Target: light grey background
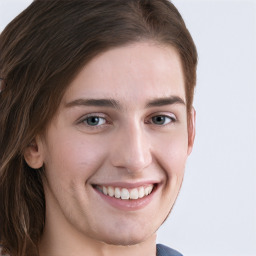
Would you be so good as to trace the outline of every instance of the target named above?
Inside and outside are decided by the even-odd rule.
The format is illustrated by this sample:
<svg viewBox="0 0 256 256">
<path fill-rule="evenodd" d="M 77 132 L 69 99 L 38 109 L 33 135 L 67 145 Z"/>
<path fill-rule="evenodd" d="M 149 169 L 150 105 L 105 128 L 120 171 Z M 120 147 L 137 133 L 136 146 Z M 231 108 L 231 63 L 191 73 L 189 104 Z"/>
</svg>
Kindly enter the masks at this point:
<svg viewBox="0 0 256 256">
<path fill-rule="evenodd" d="M 199 56 L 198 79 L 194 105 L 197 111 L 197 132 L 195 146 L 188 162 L 182 190 L 171 215 L 164 225 L 160 229 L 158 235 L 158 242 L 166 244 L 179 250 L 186 256 L 256 256 L 256 95 L 256 3 L 252 1 L 221 0 L 217 1 L 201 0 L 174 0 L 173 2 L 181 13 L 193 37 L 198 49 Z M 0 31 L 2 31 L 6 24 L 32 1 L 28 0 L 0 0 Z"/>
</svg>

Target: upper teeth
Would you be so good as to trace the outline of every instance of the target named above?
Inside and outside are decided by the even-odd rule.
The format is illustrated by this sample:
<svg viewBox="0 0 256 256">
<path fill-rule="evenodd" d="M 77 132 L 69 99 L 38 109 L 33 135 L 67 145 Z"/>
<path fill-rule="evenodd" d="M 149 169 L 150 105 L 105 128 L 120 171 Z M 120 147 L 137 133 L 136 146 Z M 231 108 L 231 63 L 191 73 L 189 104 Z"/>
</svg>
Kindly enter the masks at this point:
<svg viewBox="0 0 256 256">
<path fill-rule="evenodd" d="M 130 190 L 126 188 L 122 188 L 110 186 L 104 186 L 101 188 L 98 187 L 98 189 L 106 195 L 113 197 L 127 200 L 128 199 L 135 199 L 142 198 L 148 195 L 152 192 L 154 186 L 152 184 L 145 187 L 141 186 L 142 187 L 136 188 L 130 189 Z"/>
</svg>

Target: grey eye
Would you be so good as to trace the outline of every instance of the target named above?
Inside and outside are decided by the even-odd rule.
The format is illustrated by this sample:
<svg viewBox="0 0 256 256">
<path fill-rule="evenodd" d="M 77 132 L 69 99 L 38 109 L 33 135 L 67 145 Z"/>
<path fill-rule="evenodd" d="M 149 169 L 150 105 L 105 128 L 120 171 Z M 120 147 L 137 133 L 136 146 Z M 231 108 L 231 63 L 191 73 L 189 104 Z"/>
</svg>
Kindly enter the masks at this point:
<svg viewBox="0 0 256 256">
<path fill-rule="evenodd" d="M 171 117 L 164 116 L 162 115 L 158 115 L 160 116 L 156 116 L 152 117 L 152 122 L 157 125 L 164 125 L 169 123 L 173 121 Z"/>
<path fill-rule="evenodd" d="M 101 125 L 106 123 L 106 120 L 104 118 L 96 116 L 89 116 L 91 117 L 87 117 L 85 120 L 86 124 L 90 126 L 96 126 Z"/>
</svg>

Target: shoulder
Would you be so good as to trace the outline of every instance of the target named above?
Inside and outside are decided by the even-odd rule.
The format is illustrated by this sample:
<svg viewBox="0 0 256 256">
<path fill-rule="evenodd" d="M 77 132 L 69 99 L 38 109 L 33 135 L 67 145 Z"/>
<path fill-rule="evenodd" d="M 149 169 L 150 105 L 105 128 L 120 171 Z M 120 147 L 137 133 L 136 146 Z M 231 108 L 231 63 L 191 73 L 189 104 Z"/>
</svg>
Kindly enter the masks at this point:
<svg viewBox="0 0 256 256">
<path fill-rule="evenodd" d="M 157 256 L 182 256 L 182 254 L 177 251 L 166 246 L 161 244 L 157 244 Z"/>
</svg>

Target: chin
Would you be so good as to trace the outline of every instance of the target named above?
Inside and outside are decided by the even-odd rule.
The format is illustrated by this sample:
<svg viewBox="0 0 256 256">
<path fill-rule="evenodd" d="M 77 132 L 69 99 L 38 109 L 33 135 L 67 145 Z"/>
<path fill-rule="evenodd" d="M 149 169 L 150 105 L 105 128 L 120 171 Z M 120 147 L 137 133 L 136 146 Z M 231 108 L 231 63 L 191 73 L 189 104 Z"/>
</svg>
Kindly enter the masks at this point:
<svg viewBox="0 0 256 256">
<path fill-rule="evenodd" d="M 106 244 L 111 245 L 126 246 L 139 244 L 147 240 L 154 232 L 153 231 L 149 232 L 150 231 L 146 232 L 146 229 L 134 232 L 128 232 L 128 231 L 124 226 L 123 229 L 116 232 L 110 231 L 112 232 L 107 232 L 101 233 L 100 237 L 99 234 L 95 234 L 92 238 L 102 242 Z"/>
<path fill-rule="evenodd" d="M 117 236 L 119 237 L 108 237 L 102 240 L 103 243 L 111 245 L 120 246 L 129 246 L 139 244 L 145 241 L 147 238 L 146 236 L 140 237 L 123 237 Z"/>
</svg>

